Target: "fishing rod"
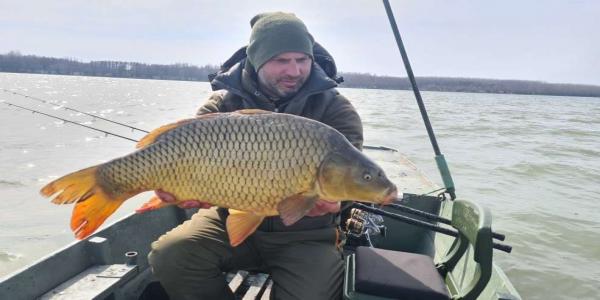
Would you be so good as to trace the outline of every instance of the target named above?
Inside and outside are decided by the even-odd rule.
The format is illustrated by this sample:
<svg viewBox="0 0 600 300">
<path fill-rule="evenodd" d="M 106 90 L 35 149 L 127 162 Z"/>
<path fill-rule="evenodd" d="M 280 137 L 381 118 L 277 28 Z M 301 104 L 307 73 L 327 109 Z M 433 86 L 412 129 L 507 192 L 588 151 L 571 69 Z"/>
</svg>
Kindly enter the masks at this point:
<svg viewBox="0 0 600 300">
<path fill-rule="evenodd" d="M 75 124 L 81 126 L 104 133 L 108 135 L 125 138 L 125 139 L 137 142 L 138 141 L 123 136 L 99 129 L 87 126 L 82 124 L 59 117 L 38 111 L 21 106 L 8 102 L 4 101 L 0 101 L 0 102 L 5 104 L 23 109 L 35 113 L 37 113 L 53 118 L 69 123 Z M 116 124 L 120 125 L 146 133 L 150 132 L 142 129 L 141 129 L 125 124 L 120 123 L 109 119 L 104 118 L 91 114 L 80 111 L 73 108 L 62 106 L 64 108 L 72 111 L 79 112 L 86 115 L 97 118 Z M 365 149 L 382 150 L 397 152 L 398 150 L 382 146 L 374 146 L 364 145 L 363 148 Z M 52 104 L 53 103 L 37 98 L 23 94 L 0 88 L 0 90 L 36 100 L 42 101 L 43 103 Z"/>
<path fill-rule="evenodd" d="M 93 127 L 78 123 L 78 122 L 73 121 L 56 116 L 39 111 L 8 102 L 4 101 L 1 101 L 0 103 L 7 104 L 5 105 L 16 107 L 30 112 L 39 114 L 52 118 L 60 120 L 66 123 L 69 123 L 77 125 L 86 128 L 96 131 L 100 132 L 106 135 L 109 135 L 125 139 L 130 141 L 137 142 L 139 141 L 137 140 L 117 134 L 107 131 Z"/>
<path fill-rule="evenodd" d="M 385 205 L 403 212 L 419 216 L 432 221 L 439 222 L 444 224 L 451 225 L 451 220 L 438 216 L 440 215 L 433 214 L 403 205 L 395 203 Z M 492 237 L 501 241 L 504 241 L 506 237 L 505 235 L 500 233 L 492 232 Z M 395 202 L 400 201 L 398 198 Z"/>
<path fill-rule="evenodd" d="M 404 46 L 390 5 L 389 0 L 383 0 L 384 6 L 399 49 L 403 60 L 404 65 L 419 107 L 423 121 L 424 121 L 427 132 L 436 156 L 435 160 L 441 175 L 445 187 L 452 200 L 456 199 L 455 189 L 448 165 L 439 147 L 431 124 L 423 101 L 419 90 Z"/>
<path fill-rule="evenodd" d="M 438 225 L 423 221 L 404 216 L 386 211 L 356 202 L 350 207 L 353 207 L 376 214 L 384 216 L 396 220 L 413 225 L 423 227 L 428 229 L 434 231 L 451 236 L 455 237 L 459 237 L 459 232 L 454 229 L 445 228 Z M 512 246 L 507 245 L 502 243 L 492 242 L 493 248 L 504 252 L 509 253 L 512 251 Z"/>
<path fill-rule="evenodd" d="M 95 118 L 115 124 L 119 125 L 135 130 L 146 133 L 150 132 L 133 126 L 115 121 L 96 115 L 85 112 L 69 107 L 61 105 L 57 105 L 49 101 L 36 97 L 16 92 L 2 88 L 0 90 L 30 99 L 39 102 L 46 104 L 55 105 L 67 110 L 79 113 Z"/>
<path fill-rule="evenodd" d="M 141 131 L 139 132 L 149 133 L 149 131 L 145 130 L 126 124 L 122 123 L 95 115 L 78 110 L 74 108 L 60 105 L 57 105 L 66 110 L 68 110 L 79 113 L 109 122 L 115 124 L 123 126 L 131 129 Z M 52 105 L 56 105 L 50 101 L 45 100 L 37 97 L 31 96 L 2 88 L 0 90 L 34 100 L 43 103 Z M 362 147 L 366 149 L 383 150 L 398 152 L 396 151 L 398 150 L 382 146 L 373 146 L 365 145 Z M 10 105 L 19 107 L 20 106 L 12 104 Z M 57 119 L 64 120 L 58 117 L 54 117 Z M 26 109 L 32 111 L 26 108 L 20 107 Z M 43 114 L 45 113 L 37 112 Z M 69 123 L 74 123 L 73 121 Z M 114 135 L 113 133 L 109 135 Z M 75 124 L 82 125 L 77 123 Z M 48 114 L 44 114 L 48 116 Z"/>
</svg>

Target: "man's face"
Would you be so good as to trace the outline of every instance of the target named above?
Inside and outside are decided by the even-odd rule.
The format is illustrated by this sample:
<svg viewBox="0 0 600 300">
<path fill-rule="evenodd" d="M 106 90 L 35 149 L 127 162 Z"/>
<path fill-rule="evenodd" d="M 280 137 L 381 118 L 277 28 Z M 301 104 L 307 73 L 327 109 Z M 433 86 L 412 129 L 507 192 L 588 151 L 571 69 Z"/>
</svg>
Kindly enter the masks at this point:
<svg viewBox="0 0 600 300">
<path fill-rule="evenodd" d="M 260 88 L 267 94 L 272 97 L 283 98 L 291 96 L 297 93 L 310 75 L 312 63 L 312 59 L 307 54 L 298 52 L 286 52 L 272 58 L 261 67 L 258 72 L 258 76 Z"/>
</svg>

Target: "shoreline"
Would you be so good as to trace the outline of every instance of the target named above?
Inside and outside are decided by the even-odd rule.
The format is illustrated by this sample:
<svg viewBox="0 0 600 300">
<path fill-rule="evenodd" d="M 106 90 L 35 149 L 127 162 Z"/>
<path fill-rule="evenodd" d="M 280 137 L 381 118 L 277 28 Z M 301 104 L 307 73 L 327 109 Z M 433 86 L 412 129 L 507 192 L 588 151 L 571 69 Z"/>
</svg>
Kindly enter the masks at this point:
<svg viewBox="0 0 600 300">
<path fill-rule="evenodd" d="M 522 80 L 494 79 L 464 78 L 454 77 L 416 77 L 417 81 L 423 81 L 419 85 L 419 90 L 423 92 L 437 92 L 460 93 L 510 95 L 552 96 L 559 97 L 600 98 L 600 86 L 575 84 L 550 83 Z M 491 84 L 496 84 L 504 82 L 531 83 L 552 86 L 579 86 L 595 88 L 599 90 L 598 94 L 584 95 L 573 93 L 566 93 L 562 94 L 554 93 L 545 93 L 506 91 L 480 90 L 461 88 L 428 88 L 429 81 L 437 81 L 485 82 Z M 53 75 L 66 76 L 75 76 L 105 78 L 117 78 L 122 79 L 145 80 L 176 81 L 185 82 L 204 82 L 208 83 L 209 80 L 173 78 L 163 78 L 159 76 L 150 77 L 138 76 L 123 76 L 103 75 L 85 74 L 77 72 L 67 73 L 35 72 L 21 72 L 3 71 L 0 65 L 0 73 L 13 74 Z M 412 87 L 382 87 L 370 85 L 362 85 L 354 83 L 350 84 L 346 83 L 346 76 L 351 76 L 359 73 L 347 73 L 341 72 L 337 75 L 344 77 L 345 81 L 337 86 L 339 88 L 377 90 L 404 91 L 412 91 Z M 408 82 L 406 77 L 387 77 L 372 75 L 368 75 L 372 78 L 389 78 Z M 446 86 L 451 86 L 451 84 L 446 84 Z"/>
</svg>

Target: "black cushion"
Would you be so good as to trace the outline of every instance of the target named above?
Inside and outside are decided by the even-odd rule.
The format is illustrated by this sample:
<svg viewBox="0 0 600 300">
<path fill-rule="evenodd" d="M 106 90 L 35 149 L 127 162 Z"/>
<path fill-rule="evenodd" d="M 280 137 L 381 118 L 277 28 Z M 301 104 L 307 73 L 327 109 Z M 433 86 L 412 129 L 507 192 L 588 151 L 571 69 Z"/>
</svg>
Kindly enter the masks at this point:
<svg viewBox="0 0 600 300">
<path fill-rule="evenodd" d="M 394 251 L 367 247 L 358 247 L 355 254 L 355 291 L 361 293 L 390 298 L 399 299 L 449 299 L 448 292 L 443 280 L 437 271 L 433 262 L 429 256 L 411 253 Z"/>
</svg>

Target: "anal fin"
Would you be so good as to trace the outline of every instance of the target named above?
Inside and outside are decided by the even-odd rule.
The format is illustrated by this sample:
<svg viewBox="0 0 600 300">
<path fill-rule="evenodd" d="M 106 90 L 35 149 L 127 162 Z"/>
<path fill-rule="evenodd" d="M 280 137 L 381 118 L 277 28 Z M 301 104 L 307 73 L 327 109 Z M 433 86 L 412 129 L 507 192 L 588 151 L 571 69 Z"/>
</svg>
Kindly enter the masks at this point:
<svg viewBox="0 0 600 300">
<path fill-rule="evenodd" d="M 235 247 L 242 243 L 247 237 L 254 233 L 265 217 L 263 216 L 259 216 L 254 213 L 229 209 L 229 215 L 226 221 L 226 227 L 230 242 L 233 247 Z"/>
</svg>

